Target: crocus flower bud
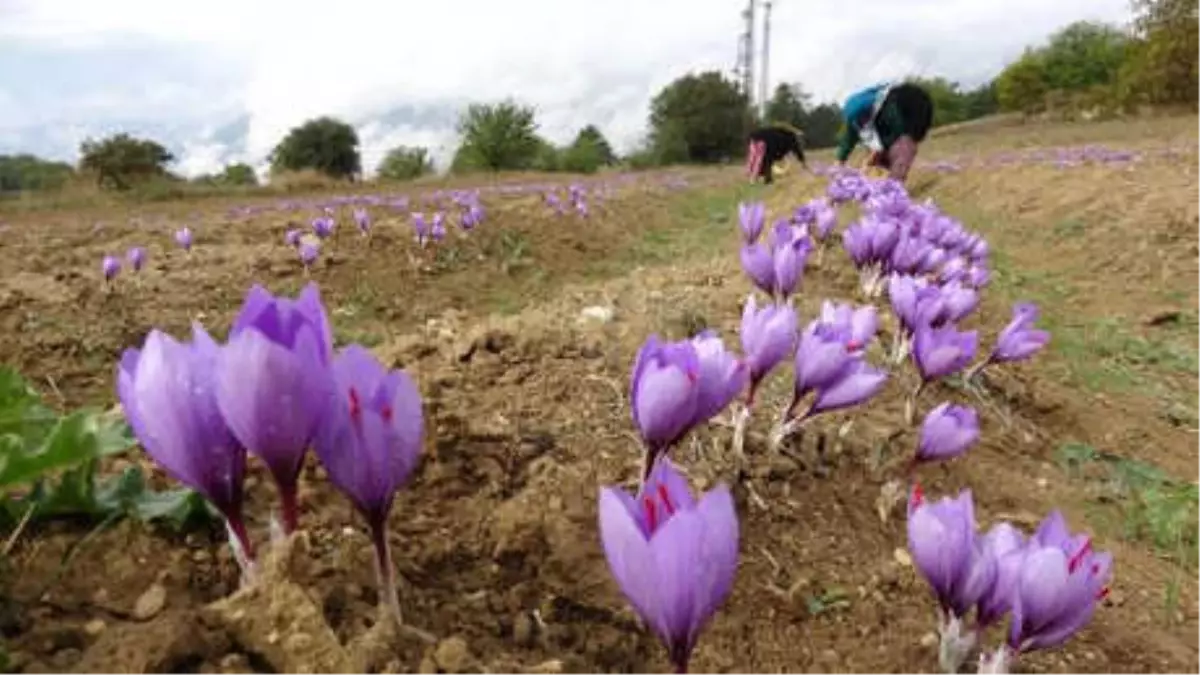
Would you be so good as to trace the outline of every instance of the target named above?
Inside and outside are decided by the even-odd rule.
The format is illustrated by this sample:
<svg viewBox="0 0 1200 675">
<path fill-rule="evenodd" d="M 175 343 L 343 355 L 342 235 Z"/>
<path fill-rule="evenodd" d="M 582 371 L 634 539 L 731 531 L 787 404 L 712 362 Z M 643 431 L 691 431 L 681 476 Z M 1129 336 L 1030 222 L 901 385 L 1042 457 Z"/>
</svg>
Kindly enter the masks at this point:
<svg viewBox="0 0 1200 675">
<path fill-rule="evenodd" d="M 423 213 L 413 213 L 412 218 L 414 233 L 414 240 L 421 246 L 425 246 L 430 237 L 430 228 L 426 221 Z"/>
<path fill-rule="evenodd" d="M 943 609 L 948 610 L 957 603 L 957 596 L 971 572 L 975 546 L 975 522 L 972 496 L 970 490 L 963 490 L 956 499 L 944 498 L 936 503 L 917 499 L 911 504 L 907 521 L 908 547 L 915 566 L 929 584 Z"/>
<path fill-rule="evenodd" d="M 311 224 L 314 233 L 318 238 L 323 239 L 327 238 L 332 235 L 335 226 L 335 222 L 332 217 L 326 216 L 322 216 L 313 220 Z"/>
<path fill-rule="evenodd" d="M 285 244 L 290 247 L 295 248 L 299 246 L 301 241 L 302 235 L 301 230 L 293 228 L 288 230 L 285 234 Z"/>
<path fill-rule="evenodd" d="M 990 358 L 991 362 L 1010 362 L 1028 359 L 1042 349 L 1048 342 L 1051 336 L 1048 332 L 1032 328 L 1038 317 L 1038 307 L 1032 303 L 1016 303 L 1013 308 L 1011 322 L 1000 332 Z"/>
<path fill-rule="evenodd" d="M 960 321 L 976 309 L 979 302 L 979 294 L 975 289 L 964 285 L 959 281 L 950 281 L 941 286 L 941 299 L 945 306 L 945 319 L 952 322 Z"/>
<path fill-rule="evenodd" d="M 775 287 L 775 268 L 774 259 L 770 250 L 764 244 L 756 243 L 746 245 L 741 248 L 740 255 L 743 270 L 755 285 L 764 292 L 773 295 Z"/>
<path fill-rule="evenodd" d="M 186 226 L 175 232 L 174 237 L 177 244 L 186 251 L 190 251 L 193 243 L 193 238 L 192 231 Z"/>
<path fill-rule="evenodd" d="M 932 409 L 926 416 L 922 426 L 920 440 L 916 455 L 917 461 L 937 461 L 949 459 L 961 455 L 978 440 L 980 433 L 977 413 L 972 407 L 956 406 L 946 402 Z"/>
<path fill-rule="evenodd" d="M 445 218 L 445 214 L 439 211 L 434 213 L 429 230 L 430 236 L 433 241 L 438 242 L 442 241 L 445 237 L 447 233 L 444 223 Z"/>
<path fill-rule="evenodd" d="M 749 368 L 734 354 L 726 350 L 723 342 L 714 331 L 706 331 L 690 339 L 698 358 L 699 374 L 696 411 L 689 426 L 694 427 L 704 424 L 727 407 L 747 386 L 749 377 Z"/>
<path fill-rule="evenodd" d="M 127 260 L 133 272 L 139 272 L 144 266 L 146 255 L 146 250 L 141 247 L 132 247 L 127 253 Z"/>
<path fill-rule="evenodd" d="M 353 217 L 360 232 L 364 235 L 369 234 L 371 226 L 371 220 L 367 209 L 357 208 L 353 212 Z"/>
<path fill-rule="evenodd" d="M 105 282 L 111 282 L 119 274 L 121 266 L 120 260 L 116 256 L 106 255 L 102 261 L 102 272 Z"/>
<path fill-rule="evenodd" d="M 797 334 L 797 314 L 790 304 L 778 305 L 772 304 L 759 309 L 753 295 L 747 298 L 744 308 L 740 334 L 743 352 L 750 370 L 751 399 L 758 384 L 769 372 L 792 352 L 796 343 Z"/>
<path fill-rule="evenodd" d="M 872 305 L 866 305 L 856 308 L 846 303 L 834 303 L 825 299 L 822 303 L 820 318 L 821 322 L 835 327 L 839 335 L 845 338 L 847 350 L 856 351 L 862 351 L 876 335 L 878 324 L 878 316 L 876 308 Z"/>
<path fill-rule="evenodd" d="M 222 514 L 234 539 L 247 559 L 253 559 L 253 551 L 242 517 L 243 481 L 246 458 L 245 448 L 227 426 L 216 400 L 216 384 L 219 347 L 199 324 L 194 324 L 192 343 L 181 343 L 159 330 L 151 330 L 141 350 L 130 348 L 123 353 L 117 372 L 117 393 L 126 419 L 145 451 L 173 477 L 199 493 Z"/>
<path fill-rule="evenodd" d="M 996 562 L 997 568 L 994 582 L 980 599 L 977 608 L 977 623 L 985 628 L 997 621 L 1011 609 L 1013 592 L 1016 584 L 1024 554 L 1025 537 L 1019 530 L 1008 523 L 1001 522 L 995 525 L 983 538 L 983 546 Z"/>
<path fill-rule="evenodd" d="M 663 343 L 655 336 L 651 336 L 639 351 L 635 361 L 630 388 L 630 398 L 633 420 L 647 449 L 648 456 L 658 456 L 685 435 L 696 415 L 700 390 L 700 361 L 694 345 L 689 341 L 678 343 Z M 646 469 L 653 465 L 651 460 Z"/>
<path fill-rule="evenodd" d="M 614 487 L 601 488 L 599 499 L 599 530 L 609 568 L 622 593 L 663 643 L 676 672 L 684 672 L 701 633 L 731 592 L 737 569 L 739 536 L 736 510 L 729 488 L 721 483 L 696 501 L 682 478 L 665 458 L 659 460 L 636 497 Z"/>
<path fill-rule="evenodd" d="M 303 241 L 299 245 L 298 250 L 298 254 L 302 263 L 306 267 L 310 267 L 316 260 L 319 254 L 319 246 L 314 242 Z"/>
<path fill-rule="evenodd" d="M 261 286 L 255 285 L 250 291 L 230 330 L 229 339 L 218 360 L 217 403 L 230 429 L 242 444 L 264 461 L 278 486 L 282 502 L 284 532 L 290 534 L 296 527 L 298 518 L 296 496 L 298 475 L 306 452 L 331 401 L 333 390 L 329 366 L 332 355 L 332 333 L 316 284 L 309 283 L 295 300 L 273 296 Z"/>
<path fill-rule="evenodd" d="M 861 356 L 851 360 L 849 364 L 831 384 L 816 387 L 816 396 L 807 416 L 839 410 L 863 404 L 877 394 L 886 382 L 888 377 L 887 373 L 868 364 Z"/>
<path fill-rule="evenodd" d="M 751 244 L 757 241 L 764 227 L 765 221 L 765 206 L 762 202 L 744 203 L 739 203 L 739 224 L 742 238 L 744 243 Z"/>
</svg>

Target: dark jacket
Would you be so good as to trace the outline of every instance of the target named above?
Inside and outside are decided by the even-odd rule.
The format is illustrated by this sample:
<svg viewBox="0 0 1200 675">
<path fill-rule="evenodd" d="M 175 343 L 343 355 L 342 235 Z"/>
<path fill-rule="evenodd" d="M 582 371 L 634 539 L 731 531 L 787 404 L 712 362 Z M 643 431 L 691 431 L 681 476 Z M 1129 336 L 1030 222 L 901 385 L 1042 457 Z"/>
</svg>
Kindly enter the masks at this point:
<svg viewBox="0 0 1200 675">
<path fill-rule="evenodd" d="M 782 159 L 790 153 L 795 155 L 801 164 L 806 166 L 806 161 L 798 132 L 789 128 L 777 125 L 770 125 L 758 129 L 750 134 L 749 139 L 754 142 L 762 142 L 765 146 L 763 161 L 764 165 L 772 164 Z"/>
<path fill-rule="evenodd" d="M 884 85 L 878 85 L 858 92 L 850 97 L 843 108 L 844 127 L 835 156 L 839 162 L 844 162 L 862 138 L 862 129 L 872 123 L 884 152 L 902 136 L 909 135 L 917 144 L 923 141 L 931 125 L 933 112 L 932 101 L 926 92 L 916 85 L 903 83 L 888 90 L 873 120 L 875 98 L 885 92 Z"/>
</svg>

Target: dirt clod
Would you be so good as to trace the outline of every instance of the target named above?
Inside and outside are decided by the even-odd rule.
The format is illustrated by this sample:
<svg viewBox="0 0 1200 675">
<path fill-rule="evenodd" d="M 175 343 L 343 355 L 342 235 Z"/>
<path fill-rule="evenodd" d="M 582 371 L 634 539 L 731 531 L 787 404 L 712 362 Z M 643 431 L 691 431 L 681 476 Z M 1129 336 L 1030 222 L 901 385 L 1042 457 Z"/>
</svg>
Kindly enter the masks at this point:
<svg viewBox="0 0 1200 675">
<path fill-rule="evenodd" d="M 162 584 L 154 583 L 136 600 L 132 614 L 135 619 L 141 621 L 149 620 L 160 613 L 165 606 L 167 598 L 166 588 Z"/>
</svg>

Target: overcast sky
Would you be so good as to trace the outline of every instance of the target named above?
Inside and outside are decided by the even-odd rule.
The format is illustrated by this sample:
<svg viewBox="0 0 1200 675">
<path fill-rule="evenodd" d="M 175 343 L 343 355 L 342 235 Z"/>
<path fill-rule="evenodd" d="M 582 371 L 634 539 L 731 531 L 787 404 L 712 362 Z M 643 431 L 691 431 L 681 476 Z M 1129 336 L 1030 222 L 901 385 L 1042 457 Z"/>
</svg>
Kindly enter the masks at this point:
<svg viewBox="0 0 1200 675">
<path fill-rule="evenodd" d="M 537 107 L 543 132 L 554 141 L 565 142 L 583 124 L 594 123 L 623 151 L 643 137 L 649 100 L 661 86 L 691 69 L 733 69 L 745 0 L 281 0 L 207 0 L 195 4 L 163 0 L 0 0 L 0 153 L 25 151 L 73 161 L 81 138 L 121 130 L 152 136 L 178 151 L 178 170 L 190 176 L 238 159 L 257 164 L 290 127 L 319 114 L 334 114 L 356 124 L 363 144 L 364 166 L 371 170 L 388 147 L 400 143 L 428 145 L 442 158 L 454 151 L 454 116 L 465 103 L 513 96 Z M 1130 17 L 1128 0 L 777 0 L 773 9 L 770 81 L 798 81 L 819 100 L 840 100 L 856 88 L 887 78 L 938 74 L 971 86 L 987 79 L 1024 48 L 1073 20 L 1090 19 L 1126 24 Z"/>
</svg>

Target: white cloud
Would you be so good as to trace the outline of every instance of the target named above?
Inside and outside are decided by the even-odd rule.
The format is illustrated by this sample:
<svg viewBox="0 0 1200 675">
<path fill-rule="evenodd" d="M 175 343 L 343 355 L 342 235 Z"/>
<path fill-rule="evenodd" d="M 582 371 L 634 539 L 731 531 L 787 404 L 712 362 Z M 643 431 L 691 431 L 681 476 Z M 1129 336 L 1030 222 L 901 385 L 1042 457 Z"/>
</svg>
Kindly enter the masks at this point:
<svg viewBox="0 0 1200 675">
<path fill-rule="evenodd" d="M 420 107 L 512 96 L 537 106 L 543 130 L 554 140 L 566 140 L 582 124 L 597 123 L 619 148 L 627 148 L 643 134 L 648 102 L 658 88 L 689 69 L 733 67 L 743 3 L 723 0 L 443 0 L 439 2 L 356 0 L 329 2 L 285 0 L 209 0 L 191 6 L 154 0 L 10 0 L 0 5 L 0 41 L 50 48 L 101 50 L 139 39 L 207 56 L 233 83 L 216 87 L 200 66 L 135 94 L 126 87 L 98 89 L 81 105 L 63 98 L 57 110 L 28 109 L 0 115 L 0 126 L 35 126 L 48 117 L 67 123 L 85 123 L 89 115 L 113 116 L 126 109 L 130 118 L 170 124 L 172 115 L 219 125 L 218 113 L 249 115 L 247 150 L 250 159 L 262 157 L 290 127 L 314 115 L 333 114 L 364 122 L 401 104 Z M 1128 20 L 1128 0 L 856 0 L 776 0 L 772 17 L 771 81 L 800 81 L 819 100 L 837 99 L 874 80 L 911 74 L 940 74 L 974 84 L 993 73 L 1026 46 L 1074 19 Z M 447 144 L 449 129 L 363 129 L 364 165 L 371 168 L 390 143 Z M 189 170 L 210 170 L 206 163 L 226 156 L 197 139 L 176 139 L 191 150 L 182 164 Z M 24 74 L 4 67 L 0 51 L 0 96 Z M 39 107 L 55 106 L 55 100 L 40 100 Z"/>
</svg>

